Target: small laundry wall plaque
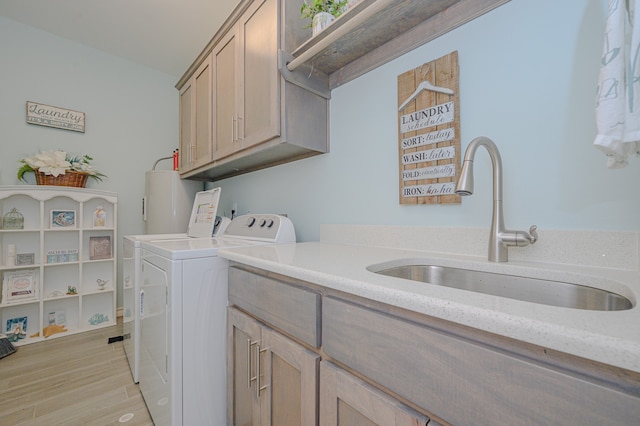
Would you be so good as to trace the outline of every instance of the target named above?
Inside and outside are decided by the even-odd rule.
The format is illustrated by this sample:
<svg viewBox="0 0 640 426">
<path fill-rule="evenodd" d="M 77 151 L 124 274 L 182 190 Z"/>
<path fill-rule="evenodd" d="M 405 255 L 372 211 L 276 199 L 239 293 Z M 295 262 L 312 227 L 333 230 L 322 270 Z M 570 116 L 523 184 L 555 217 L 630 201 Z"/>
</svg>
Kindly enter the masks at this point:
<svg viewBox="0 0 640 426">
<path fill-rule="evenodd" d="M 460 124 L 459 101 L 459 74 L 458 55 L 456 50 L 449 54 L 398 76 L 398 97 L 399 185 L 400 191 L 399 198 L 400 204 L 460 204 L 460 196 L 455 194 L 455 185 L 460 171 Z"/>
<path fill-rule="evenodd" d="M 32 124 L 85 133 L 85 113 L 66 109 L 34 102 L 26 101 L 26 119 L 27 123 Z"/>
</svg>

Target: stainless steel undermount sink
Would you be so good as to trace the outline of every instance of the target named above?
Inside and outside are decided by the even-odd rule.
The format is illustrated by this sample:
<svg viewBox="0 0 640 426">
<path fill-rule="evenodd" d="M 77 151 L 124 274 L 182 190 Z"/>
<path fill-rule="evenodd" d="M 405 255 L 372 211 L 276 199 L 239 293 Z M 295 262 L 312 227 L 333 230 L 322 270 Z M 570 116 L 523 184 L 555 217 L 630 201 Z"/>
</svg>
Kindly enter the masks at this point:
<svg viewBox="0 0 640 426">
<path fill-rule="evenodd" d="M 615 311 L 631 309 L 633 305 L 631 301 L 624 296 L 608 291 L 578 284 L 471 270 L 425 264 L 415 264 L 390 267 L 388 263 L 368 266 L 369 271 L 382 275 L 449 287 L 491 295 L 552 306 L 586 310 Z"/>
</svg>

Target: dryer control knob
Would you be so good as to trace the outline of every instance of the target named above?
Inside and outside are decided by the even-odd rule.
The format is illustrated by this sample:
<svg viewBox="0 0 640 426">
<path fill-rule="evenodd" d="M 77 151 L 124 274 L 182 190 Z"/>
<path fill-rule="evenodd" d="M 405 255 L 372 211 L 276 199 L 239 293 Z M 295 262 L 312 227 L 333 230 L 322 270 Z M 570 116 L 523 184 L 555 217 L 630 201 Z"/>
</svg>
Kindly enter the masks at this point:
<svg viewBox="0 0 640 426">
<path fill-rule="evenodd" d="M 247 221 L 247 225 L 248 227 L 252 227 L 255 223 L 256 221 L 255 217 L 249 217 Z"/>
</svg>

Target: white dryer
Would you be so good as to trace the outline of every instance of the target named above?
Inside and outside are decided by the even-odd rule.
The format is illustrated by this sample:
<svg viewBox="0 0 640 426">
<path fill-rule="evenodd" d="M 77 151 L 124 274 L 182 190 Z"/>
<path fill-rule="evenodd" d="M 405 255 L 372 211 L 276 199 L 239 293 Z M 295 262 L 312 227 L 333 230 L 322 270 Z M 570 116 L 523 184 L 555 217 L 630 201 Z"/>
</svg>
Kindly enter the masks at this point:
<svg viewBox="0 0 640 426">
<path fill-rule="evenodd" d="M 243 215 L 232 220 L 223 236 L 215 238 L 197 238 L 142 242 L 142 279 L 140 295 L 140 388 L 155 425 L 187 426 L 222 425 L 226 423 L 226 319 L 228 260 L 218 257 L 219 249 L 245 246 L 295 242 L 295 233 L 292 222 L 286 217 L 268 214 Z"/>
<path fill-rule="evenodd" d="M 123 237 L 123 266 L 122 270 L 123 284 L 123 338 L 124 348 L 130 368 L 134 382 L 139 383 L 140 333 L 139 319 L 141 275 L 141 246 L 143 241 L 184 239 L 194 236 L 205 237 L 222 235 L 230 222 L 229 218 L 215 216 L 220 196 L 221 188 L 214 188 L 209 190 L 198 192 L 195 196 L 189 225 L 186 233 L 170 234 L 158 234 L 130 235 Z M 202 220 L 202 215 L 198 213 L 204 209 L 215 217 L 215 221 L 207 220 Z"/>
<path fill-rule="evenodd" d="M 162 235 L 155 234 L 151 235 L 130 235 L 123 237 L 123 265 L 122 269 L 123 283 L 123 344 L 134 382 L 139 383 L 139 334 L 140 330 L 139 325 L 139 300 L 141 276 L 141 247 L 142 241 L 173 238 L 180 239 L 188 238 L 186 234 L 168 234 Z"/>
</svg>

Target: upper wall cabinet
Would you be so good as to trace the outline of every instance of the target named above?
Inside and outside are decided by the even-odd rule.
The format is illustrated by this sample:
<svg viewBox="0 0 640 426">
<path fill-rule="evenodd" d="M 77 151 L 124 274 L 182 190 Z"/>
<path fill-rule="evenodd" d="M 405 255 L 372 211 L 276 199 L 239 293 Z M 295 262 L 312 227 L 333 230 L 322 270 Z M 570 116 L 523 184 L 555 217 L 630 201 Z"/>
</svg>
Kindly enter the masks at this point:
<svg viewBox="0 0 640 426">
<path fill-rule="evenodd" d="M 302 0 L 247 0 L 241 2 L 201 56 L 177 86 L 182 95 L 191 83 L 201 64 L 211 63 L 211 109 L 208 114 L 212 119 L 210 148 L 213 156 L 203 164 L 191 162 L 188 167 L 181 167 L 181 176 L 190 179 L 215 180 L 328 151 L 328 92 L 318 93 L 284 79 L 279 70 L 279 51 L 293 51 L 311 35 L 299 13 Z M 192 100 L 189 104 L 181 99 L 181 117 L 186 116 L 185 108 L 199 108 L 200 104 Z M 199 111 L 190 110 L 190 116 L 200 116 Z M 204 104 L 205 111 L 209 104 Z M 287 74 L 295 75 L 301 72 Z"/>
<path fill-rule="evenodd" d="M 232 14 L 176 86 L 181 92 L 181 151 L 183 162 L 180 169 L 182 178 L 216 180 L 328 151 L 328 104 L 331 90 L 509 1 L 505 0 L 361 0 L 321 33 L 312 37 L 306 21 L 301 18 L 300 11 L 303 0 L 241 0 Z M 211 103 L 195 100 L 194 79 L 206 64 L 210 64 L 211 76 L 210 87 Z M 210 124 L 198 118 L 205 115 L 212 118 Z M 205 99 L 203 84 L 200 99 Z M 187 117 L 192 125 L 185 126 Z M 206 135 L 211 135 L 207 145 Z"/>
</svg>

